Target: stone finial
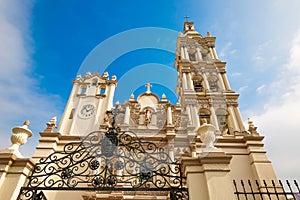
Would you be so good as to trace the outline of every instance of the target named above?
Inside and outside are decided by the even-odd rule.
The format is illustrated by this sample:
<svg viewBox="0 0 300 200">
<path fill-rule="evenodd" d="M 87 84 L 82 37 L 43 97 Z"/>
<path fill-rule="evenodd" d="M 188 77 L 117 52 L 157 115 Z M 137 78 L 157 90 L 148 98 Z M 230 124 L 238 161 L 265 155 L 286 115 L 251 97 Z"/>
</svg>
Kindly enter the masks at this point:
<svg viewBox="0 0 300 200">
<path fill-rule="evenodd" d="M 81 75 L 77 75 L 76 78 L 76 80 L 81 80 L 82 76 Z"/>
<path fill-rule="evenodd" d="M 30 121 L 28 120 L 27 120 L 22 124 L 28 127 L 30 125 Z"/>
<path fill-rule="evenodd" d="M 86 72 L 86 76 L 88 77 L 91 76 L 91 72 Z"/>
<path fill-rule="evenodd" d="M 116 81 L 114 80 L 118 80 L 117 79 L 116 75 L 113 75 L 111 80 Z"/>
<path fill-rule="evenodd" d="M 160 101 L 165 102 L 167 101 L 167 100 L 166 96 L 163 92 L 162 96 L 162 100 Z"/>
<path fill-rule="evenodd" d="M 57 126 L 56 127 L 57 117 L 55 116 L 52 118 L 51 119 L 48 123 L 47 121 L 46 126 L 47 126 L 46 129 L 45 128 L 44 132 L 54 132 L 54 131 Z"/>
<path fill-rule="evenodd" d="M 134 101 L 134 95 L 133 92 L 130 96 L 130 100 L 129 98 L 130 101 Z"/>
<path fill-rule="evenodd" d="M 207 37 L 211 37 L 211 33 L 209 32 L 207 32 Z"/>
<path fill-rule="evenodd" d="M 108 72 L 104 72 L 103 76 L 104 78 L 108 78 L 109 74 Z"/>
<path fill-rule="evenodd" d="M 257 128 L 254 124 L 252 120 L 249 118 L 248 119 L 248 132 L 249 130 L 250 134 L 253 134 L 258 135 Z"/>
<path fill-rule="evenodd" d="M 13 144 L 9 147 L 0 151 L 0 153 L 11 153 L 16 155 L 17 157 L 22 158 L 24 158 L 23 157 L 19 151 L 19 147 L 27 142 L 28 137 L 30 137 L 32 136 L 32 132 L 31 131 L 28 127 L 30 123 L 29 119 L 28 121 L 27 119 L 23 124 L 22 126 L 19 126 L 12 128 L 11 143 Z"/>
</svg>

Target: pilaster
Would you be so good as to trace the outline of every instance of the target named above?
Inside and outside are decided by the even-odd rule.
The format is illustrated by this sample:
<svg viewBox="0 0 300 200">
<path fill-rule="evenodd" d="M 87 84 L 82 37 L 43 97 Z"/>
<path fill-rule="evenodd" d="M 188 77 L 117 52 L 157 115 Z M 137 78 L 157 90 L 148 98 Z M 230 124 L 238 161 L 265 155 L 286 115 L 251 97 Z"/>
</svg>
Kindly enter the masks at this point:
<svg viewBox="0 0 300 200">
<path fill-rule="evenodd" d="M 68 124 L 72 121 L 69 118 L 71 112 L 72 112 L 74 100 L 74 95 L 75 97 L 77 93 L 78 95 L 79 85 L 78 81 L 74 80 L 72 81 L 73 85 L 72 92 L 71 90 L 70 96 L 66 105 L 66 106 L 65 110 L 61 119 L 61 122 L 58 129 L 60 133 L 66 133 L 68 132 L 70 128 L 70 124 Z"/>
<path fill-rule="evenodd" d="M 105 110 L 111 110 L 113 106 L 113 99 L 115 88 L 116 87 L 115 84 L 111 84 L 110 86 L 109 84 L 108 100 L 107 105 L 107 109 Z"/>
<path fill-rule="evenodd" d="M 229 166 L 232 156 L 227 155 L 223 152 L 211 152 L 207 153 L 204 157 L 188 158 L 183 158 L 182 161 L 183 172 L 187 179 L 187 186 L 189 189 L 189 196 L 190 200 L 232 200 L 236 199 L 234 192 L 230 175 L 230 170 Z"/>
<path fill-rule="evenodd" d="M 36 150 L 32 158 L 34 161 L 38 161 L 41 157 L 42 158 L 46 157 L 55 151 L 58 143 L 61 137 L 61 134 L 57 132 L 41 132 L 39 133 L 41 137 L 40 136 L 38 147 L 37 145 Z"/>
<path fill-rule="evenodd" d="M 26 158 L 17 158 L 16 155 L 12 154 L 6 154 L 2 153 L 1 155 L 0 153 L 0 195 L 1 199 L 10 200 L 16 200 L 22 186 L 24 185 L 27 178 L 30 174 L 32 170 L 34 165 L 34 161 L 32 159 Z"/>
<path fill-rule="evenodd" d="M 249 154 L 250 164 L 255 179 L 259 181 L 261 184 L 265 179 L 268 183 L 272 180 L 276 180 L 277 178 L 271 162 L 267 157 L 263 142 L 262 141 L 264 137 L 262 136 L 244 136 L 245 143 L 247 147 L 247 150 Z"/>
<path fill-rule="evenodd" d="M 234 106 L 233 109 L 235 113 L 239 127 L 241 132 L 245 131 L 245 127 L 242 119 L 240 111 L 238 107 L 239 106 Z"/>
<path fill-rule="evenodd" d="M 233 109 L 233 106 L 229 106 L 228 108 L 229 116 L 228 116 L 232 126 L 235 132 L 236 131 L 240 131 L 239 129 L 239 125 L 238 125 L 235 113 Z"/>
</svg>

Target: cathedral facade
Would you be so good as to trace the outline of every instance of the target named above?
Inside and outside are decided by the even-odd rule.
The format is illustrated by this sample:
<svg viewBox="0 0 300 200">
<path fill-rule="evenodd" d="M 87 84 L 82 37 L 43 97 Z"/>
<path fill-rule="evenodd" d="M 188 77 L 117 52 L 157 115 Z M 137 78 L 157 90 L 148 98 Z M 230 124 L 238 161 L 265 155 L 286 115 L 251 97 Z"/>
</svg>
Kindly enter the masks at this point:
<svg viewBox="0 0 300 200">
<path fill-rule="evenodd" d="M 22 126 L 13 129 L 12 146 L 0 151 L 0 197 L 4 199 L 72 199 L 76 200 L 125 199 L 168 199 L 219 200 L 248 199 L 236 194 L 245 186 L 234 184 L 233 180 L 248 180 L 255 181 L 264 188 L 265 182 L 277 181 L 276 175 L 264 148 L 263 136 L 259 134 L 252 121 L 248 118 L 248 124 L 246 128 L 238 107 L 238 94 L 231 89 L 226 74 L 226 63 L 220 60 L 215 49 L 215 39 L 209 32 L 204 37 L 194 29 L 194 23 L 186 21 L 184 25 L 184 32 L 178 36 L 176 55 L 174 65 L 178 72 L 176 92 L 178 96 L 178 103 L 172 104 L 165 95 L 159 96 L 151 91 L 151 83 L 145 85 L 145 92 L 136 97 L 132 94 L 127 101 L 113 105 L 114 92 L 118 84 L 117 76 L 110 76 L 108 72 L 80 75 L 73 81 L 73 87 L 59 126 L 54 117 L 48 122 L 44 131 L 40 132 L 39 143 L 32 158 L 23 158 L 18 150 L 18 146 L 24 144 L 31 133 L 28 121 Z M 259 186 L 253 190 L 260 190 Z"/>
</svg>

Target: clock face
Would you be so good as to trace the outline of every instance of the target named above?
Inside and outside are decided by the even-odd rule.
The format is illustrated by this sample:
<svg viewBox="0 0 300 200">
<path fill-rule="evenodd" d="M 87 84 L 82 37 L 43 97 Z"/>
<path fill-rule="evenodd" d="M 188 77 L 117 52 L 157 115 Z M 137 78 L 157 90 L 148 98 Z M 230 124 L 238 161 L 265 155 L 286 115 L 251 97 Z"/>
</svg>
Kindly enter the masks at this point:
<svg viewBox="0 0 300 200">
<path fill-rule="evenodd" d="M 88 118 L 92 116 L 94 113 L 95 109 L 93 105 L 89 104 L 85 105 L 84 105 L 81 110 L 80 112 L 80 116 L 84 118 Z"/>
</svg>

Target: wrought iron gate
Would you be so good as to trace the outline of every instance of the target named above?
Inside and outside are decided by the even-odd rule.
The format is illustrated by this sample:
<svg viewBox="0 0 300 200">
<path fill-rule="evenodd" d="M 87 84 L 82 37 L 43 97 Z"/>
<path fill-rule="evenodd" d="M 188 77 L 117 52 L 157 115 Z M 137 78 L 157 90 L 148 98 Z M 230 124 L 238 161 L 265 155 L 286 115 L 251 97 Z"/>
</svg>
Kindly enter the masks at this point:
<svg viewBox="0 0 300 200">
<path fill-rule="evenodd" d="M 188 199 L 188 190 L 183 184 L 184 178 L 181 171 L 181 164 L 171 159 L 168 153 L 154 143 L 139 139 L 135 133 L 127 131 L 121 132 L 119 128 L 115 126 L 115 115 L 112 124 L 112 125 L 106 132 L 96 131 L 91 133 L 80 142 L 75 142 L 66 144 L 62 152 L 56 152 L 51 154 L 46 158 L 41 159 L 34 167 L 32 174 L 29 176 L 27 186 L 21 188 L 18 200 L 32 199 L 34 200 L 47 198 L 42 191 L 49 190 L 74 190 L 105 191 L 103 190 L 113 191 L 117 190 L 124 191 L 166 191 L 170 192 L 170 199 Z"/>
</svg>

